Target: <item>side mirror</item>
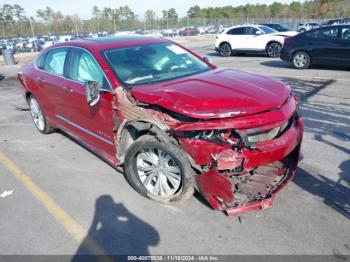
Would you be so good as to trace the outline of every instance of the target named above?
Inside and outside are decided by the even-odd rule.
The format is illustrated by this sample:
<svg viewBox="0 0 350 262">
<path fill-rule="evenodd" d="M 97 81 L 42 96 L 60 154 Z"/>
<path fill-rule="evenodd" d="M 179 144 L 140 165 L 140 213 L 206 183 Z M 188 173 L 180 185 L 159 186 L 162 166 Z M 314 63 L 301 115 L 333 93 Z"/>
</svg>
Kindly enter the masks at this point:
<svg viewBox="0 0 350 262">
<path fill-rule="evenodd" d="M 257 35 L 261 35 L 263 33 L 260 31 L 256 31 L 255 35 L 256 34 Z"/>
<path fill-rule="evenodd" d="M 209 56 L 204 56 L 203 59 L 210 64 L 214 63 L 213 62 L 212 58 Z"/>
<path fill-rule="evenodd" d="M 93 106 L 97 104 L 99 102 L 100 96 L 99 87 L 98 82 L 94 81 L 87 81 L 85 85 L 86 90 L 87 104 L 88 102 L 89 106 Z"/>
</svg>

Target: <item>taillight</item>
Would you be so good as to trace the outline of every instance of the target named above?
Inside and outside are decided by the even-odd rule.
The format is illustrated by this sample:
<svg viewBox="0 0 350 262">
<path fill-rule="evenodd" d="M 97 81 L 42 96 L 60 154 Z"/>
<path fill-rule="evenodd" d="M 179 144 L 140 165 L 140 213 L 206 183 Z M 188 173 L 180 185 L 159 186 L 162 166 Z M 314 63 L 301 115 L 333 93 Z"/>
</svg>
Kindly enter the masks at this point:
<svg viewBox="0 0 350 262">
<path fill-rule="evenodd" d="M 288 45 L 292 45 L 293 43 L 293 39 L 291 38 L 285 38 L 284 41 L 284 46 Z"/>
</svg>

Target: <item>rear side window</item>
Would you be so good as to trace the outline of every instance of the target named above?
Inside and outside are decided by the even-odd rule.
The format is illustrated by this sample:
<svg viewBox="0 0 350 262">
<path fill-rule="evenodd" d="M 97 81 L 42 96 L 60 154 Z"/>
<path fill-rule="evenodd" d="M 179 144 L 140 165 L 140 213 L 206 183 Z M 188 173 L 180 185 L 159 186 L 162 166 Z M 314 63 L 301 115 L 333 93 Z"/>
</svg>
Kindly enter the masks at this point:
<svg viewBox="0 0 350 262">
<path fill-rule="evenodd" d="M 47 53 L 44 65 L 44 70 L 51 73 L 58 75 L 63 76 L 64 68 L 65 61 L 67 53 L 67 48 L 59 48 L 50 51 Z"/>
<path fill-rule="evenodd" d="M 348 27 L 342 28 L 342 32 L 341 39 L 344 40 L 349 41 L 350 43 L 350 26 Z"/>
<path fill-rule="evenodd" d="M 325 29 L 320 29 L 308 32 L 306 35 L 311 38 L 326 40 L 333 40 L 337 39 L 338 35 L 338 28 L 323 28 Z"/>
<path fill-rule="evenodd" d="M 236 28 L 232 29 L 227 32 L 228 35 L 244 35 L 245 33 L 245 28 L 243 27 L 239 27 L 241 28 Z"/>
<path fill-rule="evenodd" d="M 41 55 L 36 59 L 35 63 L 36 67 L 43 70 L 45 65 L 45 61 L 46 53 Z"/>
</svg>

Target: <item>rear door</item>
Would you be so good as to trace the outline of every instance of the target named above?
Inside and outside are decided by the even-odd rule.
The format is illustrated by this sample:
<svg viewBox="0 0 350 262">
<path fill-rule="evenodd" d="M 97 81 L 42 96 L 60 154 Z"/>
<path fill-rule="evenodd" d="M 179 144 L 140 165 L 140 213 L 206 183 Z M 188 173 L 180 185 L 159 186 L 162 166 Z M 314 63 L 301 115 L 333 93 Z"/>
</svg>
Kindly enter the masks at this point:
<svg viewBox="0 0 350 262">
<path fill-rule="evenodd" d="M 64 95 L 63 88 L 66 84 L 65 73 L 65 64 L 68 50 L 65 46 L 64 48 L 56 48 L 51 50 L 47 52 L 43 58 L 42 64 L 37 64 L 39 73 L 36 80 L 40 89 L 41 96 L 40 100 L 43 104 L 44 109 L 49 118 L 55 118 L 55 114 L 61 114 L 64 110 L 63 93 Z"/>
<path fill-rule="evenodd" d="M 111 87 L 103 71 L 91 53 L 85 49 L 72 47 L 70 50 L 69 59 L 67 87 L 64 98 L 67 115 L 59 116 L 62 121 L 67 123 L 78 137 L 89 144 L 103 156 L 106 158 L 115 156 L 114 135 L 113 129 L 114 125 L 113 120 L 113 110 L 112 105 L 113 97 Z M 100 89 L 100 100 L 96 105 L 92 106 L 88 105 L 85 89 L 85 85 L 87 81 L 94 81 L 98 82 Z"/>
<path fill-rule="evenodd" d="M 343 59 L 339 61 L 343 61 L 346 65 L 346 66 L 350 66 L 350 25 L 346 25 L 346 26 L 341 27 L 341 32 L 340 39 L 341 37 L 340 44 L 341 46 L 339 51 L 342 58 Z"/>
<path fill-rule="evenodd" d="M 243 50 L 245 46 L 246 40 L 245 27 L 237 27 L 239 28 L 234 28 L 229 30 L 226 34 L 225 36 L 225 40 L 229 42 L 233 50 Z"/>
<path fill-rule="evenodd" d="M 322 28 L 310 31 L 306 33 L 306 44 L 311 51 L 312 61 L 316 63 L 328 65 L 336 63 L 341 58 L 341 54 L 340 50 L 341 44 L 339 36 L 340 31 L 338 27 L 325 27 L 327 28 Z"/>
</svg>

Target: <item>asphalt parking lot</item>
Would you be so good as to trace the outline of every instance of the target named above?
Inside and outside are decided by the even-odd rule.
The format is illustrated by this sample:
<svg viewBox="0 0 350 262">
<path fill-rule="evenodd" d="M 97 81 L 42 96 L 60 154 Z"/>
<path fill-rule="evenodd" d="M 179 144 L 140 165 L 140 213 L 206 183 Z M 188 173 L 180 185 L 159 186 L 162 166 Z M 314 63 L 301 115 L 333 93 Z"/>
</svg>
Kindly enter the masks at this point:
<svg viewBox="0 0 350 262">
<path fill-rule="evenodd" d="M 274 254 L 289 254 L 332 255 L 338 257 L 350 254 L 350 78 L 349 69 L 336 69 L 316 68 L 300 71 L 279 60 L 260 56 L 234 56 L 226 58 L 219 57 L 214 53 L 212 44 L 208 42 L 196 42 L 187 46 L 202 55 L 211 55 L 215 65 L 249 71 L 273 77 L 289 84 L 295 93 L 299 95 L 302 105 L 302 113 L 305 123 L 305 131 L 302 149 L 304 159 L 300 162 L 297 175 L 287 188 L 278 194 L 272 208 L 243 215 L 240 220 L 210 209 L 198 194 L 187 202 L 174 206 L 168 206 L 150 201 L 142 197 L 132 189 L 121 174 L 90 152 L 60 132 L 49 135 L 42 135 L 36 130 L 20 92 L 16 74 L 19 66 L 1 66 L 0 72 L 0 192 L 15 189 L 14 193 L 6 198 L 0 198 L 0 254 L 66 254 L 71 255 L 88 253 L 87 246 L 98 252 L 100 248 L 110 254 Z"/>
</svg>

